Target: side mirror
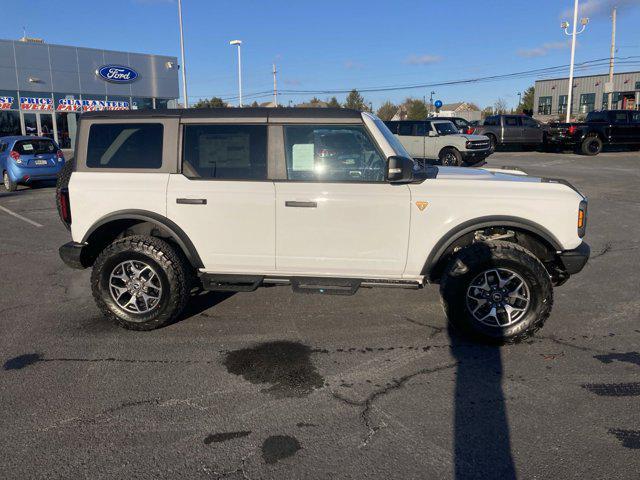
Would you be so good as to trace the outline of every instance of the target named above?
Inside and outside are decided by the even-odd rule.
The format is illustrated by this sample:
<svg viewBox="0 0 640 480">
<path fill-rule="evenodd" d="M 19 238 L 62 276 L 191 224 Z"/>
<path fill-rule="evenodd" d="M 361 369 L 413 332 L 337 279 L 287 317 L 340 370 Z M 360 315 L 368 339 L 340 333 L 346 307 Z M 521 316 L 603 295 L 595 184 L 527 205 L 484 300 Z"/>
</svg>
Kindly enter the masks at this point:
<svg viewBox="0 0 640 480">
<path fill-rule="evenodd" d="M 398 156 L 392 156 L 387 159 L 387 181 L 390 183 L 410 183 L 413 179 L 414 161 L 410 158 Z"/>
<path fill-rule="evenodd" d="M 432 130 L 431 129 L 428 133 L 428 137 L 437 137 L 438 135 L 438 133 Z"/>
</svg>

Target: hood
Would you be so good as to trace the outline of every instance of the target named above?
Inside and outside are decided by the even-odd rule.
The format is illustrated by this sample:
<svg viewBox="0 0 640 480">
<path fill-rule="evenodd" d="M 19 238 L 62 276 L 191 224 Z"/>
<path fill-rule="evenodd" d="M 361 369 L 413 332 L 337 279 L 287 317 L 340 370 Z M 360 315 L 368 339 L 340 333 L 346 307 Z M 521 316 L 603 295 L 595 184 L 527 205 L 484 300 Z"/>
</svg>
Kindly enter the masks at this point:
<svg viewBox="0 0 640 480">
<path fill-rule="evenodd" d="M 484 135 L 466 134 L 461 134 L 459 135 L 463 137 L 470 141 L 487 141 L 488 139 L 489 138 Z"/>
<path fill-rule="evenodd" d="M 532 177 L 521 173 L 517 174 L 503 173 L 492 172 L 481 168 L 446 167 L 445 167 L 438 166 L 438 170 L 437 179 L 459 180 L 475 180 L 498 181 L 521 182 L 539 183 L 541 179 L 537 177 Z"/>
</svg>

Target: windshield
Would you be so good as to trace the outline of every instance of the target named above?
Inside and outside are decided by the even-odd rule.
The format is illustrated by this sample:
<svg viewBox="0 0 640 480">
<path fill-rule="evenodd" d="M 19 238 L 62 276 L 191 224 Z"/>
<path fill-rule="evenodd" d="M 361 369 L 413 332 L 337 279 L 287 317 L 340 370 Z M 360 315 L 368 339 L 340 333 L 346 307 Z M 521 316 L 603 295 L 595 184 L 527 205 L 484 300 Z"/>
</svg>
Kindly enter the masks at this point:
<svg viewBox="0 0 640 480">
<path fill-rule="evenodd" d="M 434 122 L 434 126 L 439 135 L 459 134 L 459 131 L 452 122 L 449 121 L 445 122 Z"/>
<path fill-rule="evenodd" d="M 388 128 L 384 123 L 384 122 L 377 117 L 373 117 L 376 126 L 398 156 L 402 156 L 408 158 L 412 158 L 411 156 L 397 138 Z"/>
</svg>

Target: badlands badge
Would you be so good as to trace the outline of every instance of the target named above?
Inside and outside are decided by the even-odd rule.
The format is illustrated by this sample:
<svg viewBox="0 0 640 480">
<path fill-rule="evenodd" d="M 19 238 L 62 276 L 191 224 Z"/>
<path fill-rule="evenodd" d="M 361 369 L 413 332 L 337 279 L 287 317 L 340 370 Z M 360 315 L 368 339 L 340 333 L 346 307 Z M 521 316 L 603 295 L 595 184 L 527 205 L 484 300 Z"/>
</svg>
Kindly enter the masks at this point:
<svg viewBox="0 0 640 480">
<path fill-rule="evenodd" d="M 415 201 L 416 205 L 420 211 L 424 211 L 427 206 L 428 206 L 428 202 L 422 201 Z"/>
</svg>

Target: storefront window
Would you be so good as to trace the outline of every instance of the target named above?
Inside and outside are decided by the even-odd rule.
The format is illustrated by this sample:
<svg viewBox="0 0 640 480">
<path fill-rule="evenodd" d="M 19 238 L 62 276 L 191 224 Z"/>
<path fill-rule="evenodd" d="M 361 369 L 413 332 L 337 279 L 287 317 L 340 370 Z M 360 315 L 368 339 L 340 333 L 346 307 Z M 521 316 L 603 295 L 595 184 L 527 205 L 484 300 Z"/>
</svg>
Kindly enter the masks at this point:
<svg viewBox="0 0 640 480">
<path fill-rule="evenodd" d="M 107 101 L 106 110 L 129 110 L 131 105 L 131 101 L 130 97 L 126 96 L 108 96 Z"/>
<path fill-rule="evenodd" d="M 580 95 L 579 112 L 582 113 L 589 113 L 595 109 L 595 93 L 589 93 Z"/>
<path fill-rule="evenodd" d="M 54 92 L 54 98 L 55 108 L 57 112 L 81 111 L 82 107 L 79 95 L 70 94 L 66 93 L 58 93 Z"/>
<path fill-rule="evenodd" d="M 0 136 L 6 136 L 21 135 L 20 117 L 19 112 L 10 110 L 0 110 Z"/>
<path fill-rule="evenodd" d="M 170 100 L 168 99 L 160 99 L 156 98 L 155 101 L 155 108 L 158 109 L 165 109 L 169 108 L 168 105 L 168 104 Z"/>
<path fill-rule="evenodd" d="M 151 109 L 153 109 L 153 99 L 149 98 L 133 97 L 132 100 L 132 104 L 131 108 L 134 110 Z"/>
<path fill-rule="evenodd" d="M 23 118 L 25 131 L 25 135 L 34 135 L 34 136 L 38 135 L 37 122 L 37 115 L 34 113 L 28 113 L 26 112 L 22 114 Z"/>
<path fill-rule="evenodd" d="M 567 110 L 568 100 L 568 95 L 559 95 L 558 112 L 560 114 L 565 114 Z"/>
<path fill-rule="evenodd" d="M 78 115 L 77 113 L 61 112 L 56 112 L 56 121 L 58 137 L 58 143 L 61 148 L 74 148 L 77 130 L 77 121 Z"/>
<path fill-rule="evenodd" d="M 552 101 L 552 97 L 550 96 L 539 97 L 538 114 L 543 115 L 550 115 L 551 113 Z"/>
<path fill-rule="evenodd" d="M 0 110 L 5 110 L 18 109 L 18 104 L 17 93 L 16 91 L 0 90 Z"/>
</svg>

